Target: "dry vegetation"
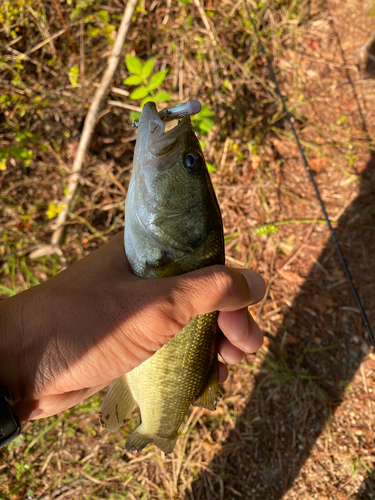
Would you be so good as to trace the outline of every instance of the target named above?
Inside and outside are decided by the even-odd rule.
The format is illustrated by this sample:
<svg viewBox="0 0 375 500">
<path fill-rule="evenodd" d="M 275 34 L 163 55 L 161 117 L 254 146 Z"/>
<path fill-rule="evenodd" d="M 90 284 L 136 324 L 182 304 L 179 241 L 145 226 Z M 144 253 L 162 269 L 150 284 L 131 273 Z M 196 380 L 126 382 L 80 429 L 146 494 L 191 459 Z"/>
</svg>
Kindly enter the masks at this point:
<svg viewBox="0 0 375 500">
<path fill-rule="evenodd" d="M 26 424 L 20 438 L 0 453 L 0 499 L 238 499 L 267 500 L 286 499 L 375 499 L 374 405 L 375 359 L 316 199 L 261 58 L 242 1 L 175 1 L 141 0 L 123 52 L 143 58 L 155 57 L 155 71 L 170 69 L 162 87 L 171 94 L 175 103 L 196 97 L 213 111 L 214 127 L 204 136 L 206 158 L 216 170 L 212 175 L 224 217 L 228 265 L 251 267 L 261 272 L 270 285 L 264 301 L 253 311 L 266 335 L 263 349 L 232 368 L 216 413 L 194 408 L 187 416 L 174 452 L 166 457 L 152 445 L 138 455 L 126 453 L 123 446 L 134 422 L 112 436 L 100 427 L 97 412 L 102 395 L 57 417 Z M 140 101 L 131 100 L 122 82 L 129 74 L 122 59 L 99 118 L 68 219 L 61 256 L 29 258 L 38 243 L 49 243 L 61 205 L 88 105 L 102 74 L 124 7 L 120 0 L 73 0 L 66 2 L 39 0 L 4 0 L 0 7 L 1 33 L 0 225 L 1 294 L 4 298 L 45 280 L 94 249 L 123 227 L 124 201 L 131 170 L 135 136 L 126 110 L 112 102 L 139 106 Z M 265 3 L 250 2 L 319 186 L 370 321 L 375 328 L 375 171 L 373 144 L 375 116 L 374 47 L 369 47 L 375 24 L 375 4 L 370 0 L 337 1 L 271 0 Z"/>
</svg>

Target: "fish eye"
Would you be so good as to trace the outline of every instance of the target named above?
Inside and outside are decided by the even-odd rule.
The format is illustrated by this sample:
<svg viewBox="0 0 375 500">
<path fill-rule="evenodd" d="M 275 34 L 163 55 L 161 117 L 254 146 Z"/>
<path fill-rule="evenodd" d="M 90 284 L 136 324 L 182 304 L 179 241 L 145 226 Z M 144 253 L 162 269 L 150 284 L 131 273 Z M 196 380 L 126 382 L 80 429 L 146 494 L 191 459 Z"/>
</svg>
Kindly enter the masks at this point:
<svg viewBox="0 0 375 500">
<path fill-rule="evenodd" d="M 185 155 L 184 160 L 184 164 L 186 168 L 189 172 L 196 172 L 203 166 L 204 162 L 202 155 L 196 152 L 189 152 Z"/>
</svg>

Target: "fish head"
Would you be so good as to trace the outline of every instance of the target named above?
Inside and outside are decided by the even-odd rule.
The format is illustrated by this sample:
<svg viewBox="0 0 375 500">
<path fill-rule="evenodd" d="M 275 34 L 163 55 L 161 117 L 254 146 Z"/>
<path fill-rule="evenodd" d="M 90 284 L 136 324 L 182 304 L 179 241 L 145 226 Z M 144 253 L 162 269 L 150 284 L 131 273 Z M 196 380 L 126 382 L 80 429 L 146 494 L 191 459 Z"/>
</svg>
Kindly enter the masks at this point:
<svg viewBox="0 0 375 500">
<path fill-rule="evenodd" d="M 175 127 L 165 132 L 165 124 L 159 115 L 156 106 L 153 102 L 147 102 L 144 107 L 138 125 L 138 132 L 133 164 L 133 172 L 126 203 L 126 226 L 129 219 L 137 220 L 142 227 L 142 231 L 138 231 L 139 239 L 152 239 L 154 244 L 159 246 L 168 258 L 174 260 L 182 258 L 184 254 L 192 254 L 213 230 L 222 235 L 222 224 L 220 212 L 200 144 L 192 126 L 190 116 L 184 116 Z M 139 241 L 137 247 L 145 246 L 145 241 Z M 133 229 L 131 237 L 129 232 L 129 237 L 135 238 Z"/>
<path fill-rule="evenodd" d="M 204 156 L 198 139 L 192 127 L 190 116 L 186 116 L 171 130 L 165 132 L 165 124 L 159 115 L 154 102 L 148 102 L 144 106 L 138 126 L 137 140 L 133 165 L 133 174 L 138 185 L 138 189 L 142 189 L 144 196 L 144 203 L 148 204 L 148 209 L 154 212 L 173 210 L 183 211 L 202 201 L 202 195 L 206 188 L 206 166 Z"/>
</svg>

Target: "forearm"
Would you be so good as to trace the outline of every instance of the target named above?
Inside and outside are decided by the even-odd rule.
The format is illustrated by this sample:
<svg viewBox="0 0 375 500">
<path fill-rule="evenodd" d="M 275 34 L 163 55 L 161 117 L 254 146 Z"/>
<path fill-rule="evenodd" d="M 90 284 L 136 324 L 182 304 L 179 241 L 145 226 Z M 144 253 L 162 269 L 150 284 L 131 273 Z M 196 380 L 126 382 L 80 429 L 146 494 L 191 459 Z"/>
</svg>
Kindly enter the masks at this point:
<svg viewBox="0 0 375 500">
<path fill-rule="evenodd" d="M 11 298 L 0 301 L 0 385 L 7 387 L 15 404 L 25 401 L 31 401 L 34 396 L 38 362 L 40 351 L 43 347 L 41 342 L 37 342 L 38 332 L 37 318 L 40 318 L 40 309 L 42 305 L 37 299 L 35 290 L 31 289 Z"/>
<path fill-rule="evenodd" d="M 25 339 L 25 332 L 22 323 L 22 319 L 24 312 L 25 303 L 24 294 L 20 294 L 14 297 L 0 301 L 0 384 L 6 386 L 11 393 L 15 401 L 22 399 L 20 381 L 23 377 L 23 362 L 24 356 L 23 347 Z"/>
<path fill-rule="evenodd" d="M 78 402 L 98 388 L 104 387 L 114 378 L 112 373 L 118 366 L 118 376 L 132 369 L 135 363 L 143 361 L 135 359 L 129 362 L 133 348 L 131 340 L 122 335 L 122 326 L 129 313 L 124 303 L 129 292 L 125 287 L 122 269 L 127 267 L 121 244 L 116 246 L 117 237 L 115 243 L 111 243 L 46 282 L 34 287 L 11 298 L 0 301 L 0 385 L 7 387 L 11 394 L 20 419 L 28 419 L 32 413 L 44 416 L 59 411 L 61 395 L 64 399 L 61 410 Z M 115 336 L 119 340 L 116 346 L 107 339 Z"/>
<path fill-rule="evenodd" d="M 90 380 L 84 381 L 85 375 L 79 376 L 80 372 L 84 372 L 84 366 L 76 370 L 76 375 L 72 378 L 71 370 L 85 353 L 86 338 L 82 323 L 95 339 L 95 325 L 87 318 L 95 319 L 95 313 L 91 308 L 90 299 L 75 286 L 75 282 L 70 271 L 67 275 L 63 273 L 51 280 L 19 294 L 14 297 L 0 301 L 0 385 L 6 386 L 12 396 L 15 413 L 21 421 L 55 413 L 75 404 L 97 390 L 90 385 Z M 59 398 L 62 403 L 60 408 Z"/>
</svg>

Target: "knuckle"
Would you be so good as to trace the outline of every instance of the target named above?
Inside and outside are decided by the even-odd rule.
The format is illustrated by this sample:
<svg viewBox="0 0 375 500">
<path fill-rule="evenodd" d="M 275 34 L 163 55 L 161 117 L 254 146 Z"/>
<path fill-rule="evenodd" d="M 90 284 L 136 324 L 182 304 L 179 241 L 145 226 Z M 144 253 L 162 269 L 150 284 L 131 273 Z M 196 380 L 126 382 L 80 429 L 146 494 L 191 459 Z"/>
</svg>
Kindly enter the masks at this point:
<svg viewBox="0 0 375 500">
<path fill-rule="evenodd" d="M 185 327 L 192 318 L 192 313 L 193 307 L 189 300 L 191 289 L 183 283 L 179 283 L 167 294 L 166 294 L 154 305 L 156 314 L 159 318 L 159 324 L 163 322 L 164 328 L 164 335 L 171 337 Z"/>
<path fill-rule="evenodd" d="M 213 275 L 213 286 L 212 288 L 214 293 L 216 292 L 217 296 L 224 302 L 230 297 L 236 294 L 236 281 L 234 273 L 230 272 L 229 269 L 224 266 L 218 266 Z"/>
</svg>

